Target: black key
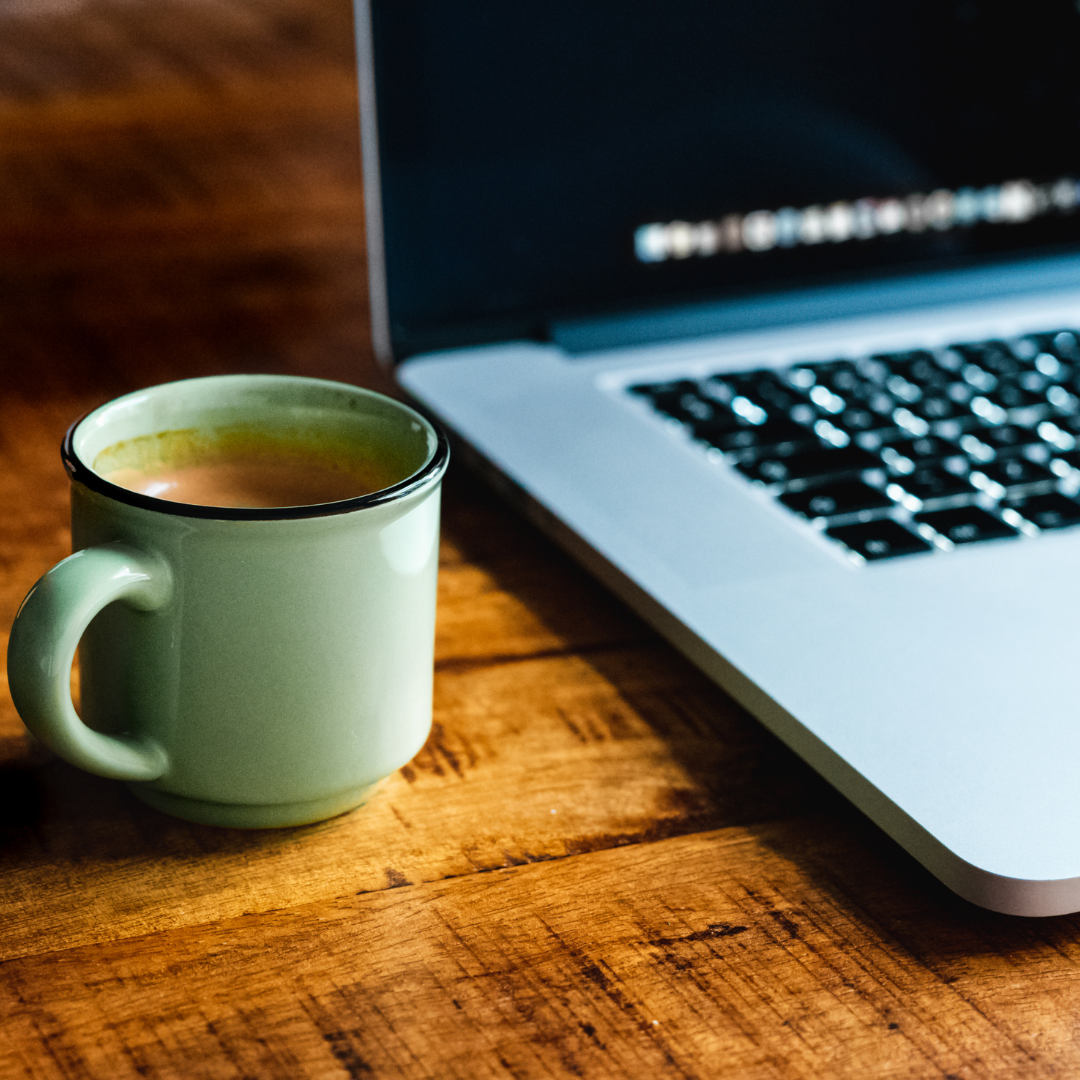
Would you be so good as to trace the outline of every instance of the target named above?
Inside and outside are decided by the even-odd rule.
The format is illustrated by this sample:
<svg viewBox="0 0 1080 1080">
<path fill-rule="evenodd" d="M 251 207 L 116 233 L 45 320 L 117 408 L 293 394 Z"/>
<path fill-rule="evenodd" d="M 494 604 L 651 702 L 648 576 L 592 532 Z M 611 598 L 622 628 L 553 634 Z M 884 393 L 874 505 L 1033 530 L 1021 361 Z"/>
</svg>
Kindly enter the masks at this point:
<svg viewBox="0 0 1080 1080">
<path fill-rule="evenodd" d="M 802 449 L 811 449 L 820 445 L 811 431 L 783 417 L 770 418 L 760 425 L 750 425 L 744 422 L 737 422 L 734 426 L 717 423 L 700 422 L 692 425 L 696 437 L 726 453 L 736 454 L 741 457 L 760 456 L 767 452 L 782 457 Z"/>
<path fill-rule="evenodd" d="M 678 418 L 692 429 L 696 437 L 705 438 L 709 435 L 721 435 L 733 431 L 760 426 L 766 421 L 767 415 L 764 411 L 752 406 L 756 414 L 752 419 L 737 414 L 731 409 L 713 399 L 698 398 L 693 408 L 687 408 Z M 669 409 L 663 409 L 669 415 L 677 415 Z"/>
<path fill-rule="evenodd" d="M 807 398 L 784 382 L 777 372 L 770 370 L 761 370 L 739 374 L 728 374 L 716 377 L 730 386 L 735 392 L 762 406 L 771 412 L 789 413 L 791 409 L 800 404 L 807 404 Z"/>
<path fill-rule="evenodd" d="M 781 495 L 780 501 L 791 509 L 809 518 L 820 518 L 831 517 L 893 506 L 892 501 L 882 492 L 860 481 L 850 480 L 805 489 Z"/>
<path fill-rule="evenodd" d="M 1007 424 L 994 428 L 975 429 L 971 432 L 982 442 L 989 446 L 1000 456 L 1010 456 L 1023 453 L 1026 447 L 1043 446 L 1042 441 L 1034 430 L 1016 425 Z"/>
<path fill-rule="evenodd" d="M 1054 529 L 1080 523 L 1080 504 L 1057 492 L 1033 495 L 1010 500 L 1002 504 L 1004 508 L 1013 510 L 1042 529 Z"/>
<path fill-rule="evenodd" d="M 825 386 L 842 397 L 853 401 L 864 400 L 870 395 L 880 390 L 889 373 L 883 366 L 866 360 L 838 360 L 829 362 L 796 366 L 790 369 L 790 376 L 797 384 L 806 382 L 808 378 L 807 371 L 816 379 L 814 385 Z"/>
<path fill-rule="evenodd" d="M 658 393 L 650 395 L 653 406 L 657 411 L 682 422 L 687 423 L 711 419 L 723 407 L 700 396 L 694 391 L 680 391 L 673 393 Z"/>
<path fill-rule="evenodd" d="M 1055 415 L 1052 420 L 1058 427 L 1080 438 L 1080 413 L 1074 413 L 1069 415 Z"/>
<path fill-rule="evenodd" d="M 887 364 L 891 371 L 926 389 L 938 388 L 948 384 L 951 380 L 950 375 L 937 364 L 932 354 L 924 350 L 915 350 L 911 352 L 879 355 L 874 358 Z"/>
<path fill-rule="evenodd" d="M 651 384 L 638 384 L 630 387 L 629 392 L 639 395 L 650 397 L 654 399 L 666 396 L 676 398 L 683 393 L 697 393 L 697 384 L 689 380 L 678 380 L 670 382 Z"/>
<path fill-rule="evenodd" d="M 1039 349 L 1063 360 L 1080 361 L 1080 340 L 1074 331 L 1063 330 L 1041 334 L 1029 335 L 1029 339 L 1035 341 Z"/>
<path fill-rule="evenodd" d="M 866 408 L 884 418 L 891 418 L 898 407 L 906 407 L 907 403 L 903 402 L 898 398 L 882 389 L 877 391 L 864 402 Z"/>
<path fill-rule="evenodd" d="M 1023 366 L 1004 342 L 993 341 L 955 345 L 950 348 L 959 353 L 968 361 L 1000 378 L 1014 375 L 1020 372 Z"/>
<path fill-rule="evenodd" d="M 1023 457 L 1014 457 L 979 466 L 977 471 L 993 482 L 1007 489 L 1039 483 L 1056 482 L 1056 477 L 1050 470 Z"/>
<path fill-rule="evenodd" d="M 867 382 L 858 372 L 853 361 L 840 360 L 804 366 L 814 373 L 816 384 L 825 386 L 834 392 L 845 398 L 858 398 L 871 391 L 874 384 Z"/>
<path fill-rule="evenodd" d="M 656 384 L 640 384 L 629 388 L 630 393 L 649 399 L 656 411 L 682 422 L 686 422 L 711 415 L 715 404 L 697 394 L 697 385 L 685 379 L 675 382 Z"/>
<path fill-rule="evenodd" d="M 886 379 L 885 388 L 899 403 L 905 406 L 909 406 L 923 398 L 923 388 L 916 383 L 909 381 L 900 374 L 892 374 Z"/>
<path fill-rule="evenodd" d="M 994 390 L 988 391 L 984 395 L 988 400 L 1006 410 L 1013 410 L 1045 404 L 1045 398 L 1043 394 L 1024 389 L 1018 382 L 1010 380 L 1002 380 Z"/>
<path fill-rule="evenodd" d="M 1065 452 L 1054 452 L 1053 457 L 1064 462 L 1074 469 L 1080 470 L 1080 450 L 1073 450 Z"/>
<path fill-rule="evenodd" d="M 966 418 L 970 414 L 965 402 L 955 401 L 944 392 L 935 391 L 926 393 L 919 401 L 906 405 L 911 412 L 932 424 L 940 421 L 962 416 Z"/>
<path fill-rule="evenodd" d="M 893 520 L 887 519 L 836 527 L 826 530 L 826 534 L 869 560 L 876 560 L 930 551 L 931 545 Z"/>
<path fill-rule="evenodd" d="M 977 506 L 963 506 L 929 512 L 916 515 L 915 520 L 922 524 L 926 524 L 956 544 L 960 544 L 1016 536 L 1017 531 L 985 510 Z"/>
<path fill-rule="evenodd" d="M 908 438 L 891 441 L 882 447 L 881 454 L 886 463 L 900 471 L 913 471 L 904 466 L 902 462 L 909 462 L 916 467 L 941 461 L 947 458 L 960 455 L 960 451 L 956 444 L 934 436 L 926 436 L 918 438 Z"/>
<path fill-rule="evenodd" d="M 1059 416 L 1072 417 L 1077 413 L 1078 405 L 1077 396 L 1075 392 L 1076 387 L 1071 388 L 1059 385 L 1055 385 L 1048 388 L 1045 397 L 1047 401 L 1053 408 L 1056 414 L 1055 419 Z"/>
<path fill-rule="evenodd" d="M 1075 360 L 1071 363 L 1064 361 L 1048 352 L 1039 352 L 1031 362 L 1032 369 L 1049 383 L 1065 383 L 1071 381 L 1075 376 L 1077 370 Z"/>
<path fill-rule="evenodd" d="M 941 368 L 949 373 L 954 378 L 961 372 L 966 362 L 965 358 L 954 350 L 947 348 L 938 351 L 935 355 L 935 361 Z"/>
<path fill-rule="evenodd" d="M 854 406 L 846 409 L 837 416 L 831 418 L 834 424 L 852 435 L 877 430 L 894 430 L 895 424 L 890 420 L 884 420 L 878 415 L 865 408 Z"/>
<path fill-rule="evenodd" d="M 999 381 L 997 377 L 977 364 L 968 362 L 963 365 L 960 373 L 963 380 L 962 385 L 966 385 L 974 392 L 985 393 L 997 387 Z"/>
<path fill-rule="evenodd" d="M 707 410 L 701 410 L 694 415 L 679 418 L 691 428 L 697 438 L 706 438 L 710 435 L 720 435 L 755 426 L 717 402 L 710 402 Z"/>
<path fill-rule="evenodd" d="M 1021 388 L 1043 397 L 1052 380 L 1038 371 L 1024 371 L 1014 380 Z M 1059 378 L 1052 381 L 1061 381 Z"/>
<path fill-rule="evenodd" d="M 836 449 L 819 447 L 783 457 L 768 456 L 751 463 L 740 464 L 736 468 L 752 479 L 772 483 L 793 484 L 800 481 L 799 486 L 806 486 L 807 481 L 829 479 L 852 475 L 871 468 L 880 467 L 880 461 L 873 455 L 854 445 Z"/>
<path fill-rule="evenodd" d="M 839 361 L 826 364 L 814 365 L 809 368 L 817 375 L 817 385 L 825 387 L 837 395 L 847 403 L 848 409 L 843 415 L 860 411 L 890 415 L 897 405 L 897 400 L 883 388 L 883 380 L 873 380 L 860 371 L 857 365 L 849 361 Z M 881 372 L 884 377 L 888 377 L 888 372 Z M 866 427 L 857 423 L 852 425 Z"/>
<path fill-rule="evenodd" d="M 919 469 L 910 475 L 898 477 L 894 482 L 898 486 L 924 503 L 930 501 L 963 496 L 974 496 L 976 491 L 965 476 L 960 476 L 938 465 Z"/>
</svg>

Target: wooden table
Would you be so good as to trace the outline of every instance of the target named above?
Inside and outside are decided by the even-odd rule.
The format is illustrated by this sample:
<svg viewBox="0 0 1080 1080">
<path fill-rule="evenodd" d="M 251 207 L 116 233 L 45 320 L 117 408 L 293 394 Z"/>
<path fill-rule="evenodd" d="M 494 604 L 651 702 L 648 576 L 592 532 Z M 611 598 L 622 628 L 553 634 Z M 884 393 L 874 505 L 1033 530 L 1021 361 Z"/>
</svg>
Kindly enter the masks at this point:
<svg viewBox="0 0 1080 1080">
<path fill-rule="evenodd" d="M 982 912 L 950 894 L 573 564 L 458 467 L 448 478 L 440 589 L 434 731 L 425 749 L 363 810 L 314 827 L 241 833 L 186 824 L 149 811 L 117 784 L 78 772 L 28 742 L 6 694 L 0 695 L 0 1077 L 134 1077 L 1067 1077 L 1080 1075 L 1080 919 L 1024 920 Z M 4 630 L 35 577 L 70 550 L 58 440 L 72 418 L 119 392 L 176 377 L 242 369 L 310 373 L 388 388 L 368 349 L 354 66 L 348 0 L 6 0 L 0 9 L 0 615 Z"/>
</svg>

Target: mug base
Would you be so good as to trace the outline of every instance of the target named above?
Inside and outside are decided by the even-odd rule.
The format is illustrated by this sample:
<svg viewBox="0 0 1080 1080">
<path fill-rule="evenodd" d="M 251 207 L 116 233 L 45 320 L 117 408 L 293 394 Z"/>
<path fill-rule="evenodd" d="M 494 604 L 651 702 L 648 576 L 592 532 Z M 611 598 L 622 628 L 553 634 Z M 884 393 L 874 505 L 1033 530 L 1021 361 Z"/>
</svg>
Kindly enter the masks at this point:
<svg viewBox="0 0 1080 1080">
<path fill-rule="evenodd" d="M 194 799 L 155 789 L 144 784 L 130 783 L 126 785 L 136 797 L 156 809 L 177 817 L 201 824 L 244 829 L 279 828 L 311 824 L 340 815 L 365 803 L 382 782 L 378 782 L 321 799 L 300 802 L 276 804 L 250 804 L 224 803 Z"/>
</svg>

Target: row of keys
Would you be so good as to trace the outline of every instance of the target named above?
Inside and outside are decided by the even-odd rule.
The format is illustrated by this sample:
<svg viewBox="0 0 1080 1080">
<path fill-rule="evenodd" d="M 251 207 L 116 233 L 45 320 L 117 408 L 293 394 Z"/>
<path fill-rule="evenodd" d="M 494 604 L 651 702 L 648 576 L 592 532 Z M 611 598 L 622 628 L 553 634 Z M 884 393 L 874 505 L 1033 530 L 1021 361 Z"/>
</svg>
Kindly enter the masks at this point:
<svg viewBox="0 0 1080 1080">
<path fill-rule="evenodd" d="M 929 551 L 934 547 L 948 547 L 991 539 L 1004 539 L 1032 531 L 1030 525 L 1041 531 L 1080 524 L 1080 502 L 1057 492 L 1047 492 L 1009 501 L 1001 506 L 999 516 L 978 505 L 965 505 L 914 515 L 910 523 L 914 528 L 906 527 L 891 516 L 829 528 L 826 533 L 866 559 L 871 560 Z"/>
<path fill-rule="evenodd" d="M 726 457 L 747 479 L 770 488 L 780 502 L 865 559 L 877 559 L 1069 526 L 1080 520 L 1080 504 L 1071 497 L 1080 491 L 1080 334 L 1056 331 L 1016 339 L 959 344 L 934 351 L 918 350 L 752 371 L 632 386 L 629 390 L 690 432 L 694 439 Z"/>
<path fill-rule="evenodd" d="M 698 438 L 724 452 L 751 459 L 770 449 L 818 441 L 837 448 L 853 443 L 873 451 L 895 430 L 916 436 L 934 433 L 955 439 L 967 431 L 1013 422 L 1030 426 L 1044 419 L 1075 418 L 1080 412 L 1080 362 L 1071 365 L 1044 351 L 1027 360 L 1011 360 L 1021 371 L 1009 377 L 992 373 L 1004 369 L 1000 353 L 978 354 L 975 346 L 957 346 L 934 354 L 924 351 L 795 366 L 784 371 L 762 370 L 633 387 L 633 391 L 647 395 L 657 410 L 690 427 Z M 959 350 L 979 356 L 983 366 L 964 361 Z M 985 343 L 1004 349 L 1003 343 Z M 1053 336 L 1065 340 L 1065 332 Z"/>
</svg>

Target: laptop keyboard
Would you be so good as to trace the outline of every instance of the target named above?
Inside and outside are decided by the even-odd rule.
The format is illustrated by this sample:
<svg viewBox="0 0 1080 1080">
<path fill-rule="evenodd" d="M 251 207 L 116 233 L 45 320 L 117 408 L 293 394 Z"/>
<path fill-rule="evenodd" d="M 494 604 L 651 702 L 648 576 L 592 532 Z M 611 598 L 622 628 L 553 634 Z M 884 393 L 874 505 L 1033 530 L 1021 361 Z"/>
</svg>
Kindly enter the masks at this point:
<svg viewBox="0 0 1080 1080">
<path fill-rule="evenodd" d="M 958 545 L 1022 537 L 1080 524 L 1080 333 L 1062 330 L 1019 337 L 795 365 L 787 368 L 720 373 L 700 379 L 637 384 L 628 388 L 755 484 L 762 485 L 782 504 L 863 560 L 874 560 L 953 549 Z"/>
</svg>

